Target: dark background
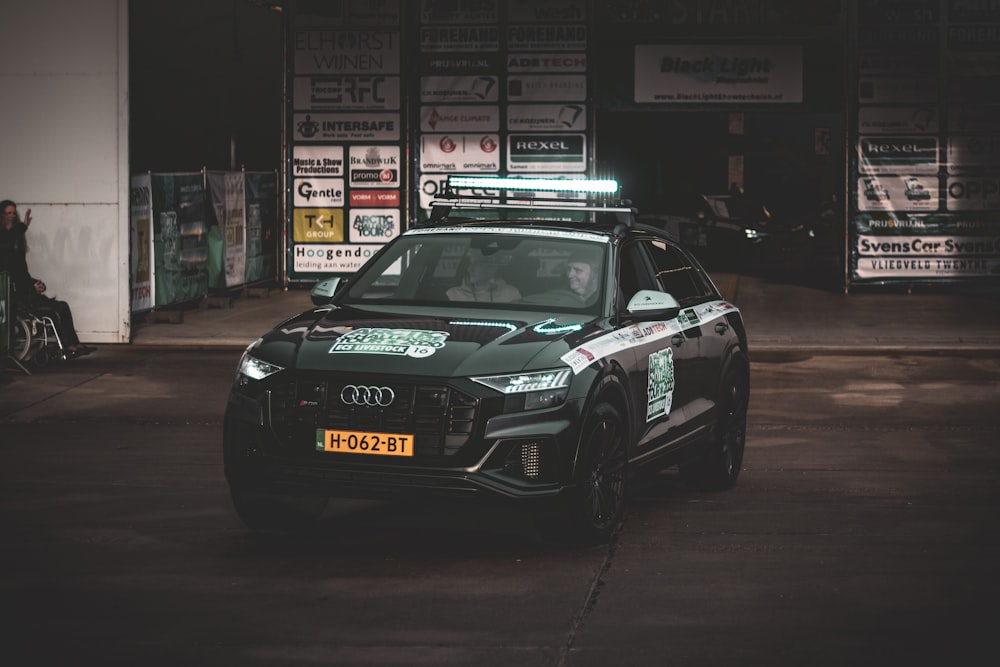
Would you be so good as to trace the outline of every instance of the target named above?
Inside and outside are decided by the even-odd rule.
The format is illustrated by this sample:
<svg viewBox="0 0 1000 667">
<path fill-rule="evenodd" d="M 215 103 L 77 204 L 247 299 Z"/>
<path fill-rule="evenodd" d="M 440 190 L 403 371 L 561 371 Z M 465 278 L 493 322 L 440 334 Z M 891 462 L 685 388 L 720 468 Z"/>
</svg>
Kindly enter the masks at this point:
<svg viewBox="0 0 1000 667">
<path fill-rule="evenodd" d="M 282 12 L 272 8 L 272 3 L 243 0 L 138 0 L 130 3 L 130 160 L 132 173 L 190 171 L 219 169 L 277 170 L 281 162 L 282 82 Z"/>
</svg>

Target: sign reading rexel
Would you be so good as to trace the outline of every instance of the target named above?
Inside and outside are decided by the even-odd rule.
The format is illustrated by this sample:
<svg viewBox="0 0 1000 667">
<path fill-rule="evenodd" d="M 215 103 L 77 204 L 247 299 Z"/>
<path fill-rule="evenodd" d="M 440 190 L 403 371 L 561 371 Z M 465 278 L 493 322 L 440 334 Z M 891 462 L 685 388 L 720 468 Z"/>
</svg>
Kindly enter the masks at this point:
<svg viewBox="0 0 1000 667">
<path fill-rule="evenodd" d="M 495 134 L 421 134 L 420 169 L 424 172 L 467 172 L 486 173 L 499 171 L 499 135 Z"/>
<path fill-rule="evenodd" d="M 371 145 L 369 146 L 351 146 L 349 154 L 349 185 L 353 188 L 398 188 L 400 184 L 400 146 L 379 146 Z"/>
<path fill-rule="evenodd" d="M 586 134 L 566 134 L 512 134 L 508 136 L 508 170 L 512 172 L 542 172 L 562 171 L 573 172 L 586 170 Z"/>
<path fill-rule="evenodd" d="M 938 170 L 938 137 L 922 136 L 878 136 L 876 137 L 860 137 L 857 146 L 859 172 L 867 174 L 935 174 Z"/>
</svg>

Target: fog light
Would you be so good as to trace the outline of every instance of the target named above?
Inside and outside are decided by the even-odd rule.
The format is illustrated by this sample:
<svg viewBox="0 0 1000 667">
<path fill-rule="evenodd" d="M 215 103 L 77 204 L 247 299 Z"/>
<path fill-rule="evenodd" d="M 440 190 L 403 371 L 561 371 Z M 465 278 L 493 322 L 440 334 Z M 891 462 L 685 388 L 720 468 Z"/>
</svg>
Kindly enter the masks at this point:
<svg viewBox="0 0 1000 667">
<path fill-rule="evenodd" d="M 536 443 L 529 443 L 520 447 L 521 453 L 521 462 L 523 474 L 530 479 L 536 479 L 540 476 L 541 468 L 541 454 L 539 445 Z"/>
<path fill-rule="evenodd" d="M 542 476 L 544 471 L 543 450 L 542 443 L 537 441 L 530 441 L 513 446 L 507 456 L 504 465 L 505 472 L 533 481 L 539 480 Z"/>
</svg>

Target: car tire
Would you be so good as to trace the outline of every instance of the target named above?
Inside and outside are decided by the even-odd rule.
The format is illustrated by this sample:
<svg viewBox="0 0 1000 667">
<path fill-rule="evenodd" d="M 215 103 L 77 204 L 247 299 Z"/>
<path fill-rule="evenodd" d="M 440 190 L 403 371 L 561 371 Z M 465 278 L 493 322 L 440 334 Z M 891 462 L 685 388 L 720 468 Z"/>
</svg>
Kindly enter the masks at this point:
<svg viewBox="0 0 1000 667">
<path fill-rule="evenodd" d="M 232 486 L 230 495 L 237 514 L 246 527 L 254 531 L 288 533 L 309 531 L 316 525 L 328 502 L 326 497 L 311 496 L 293 497 L 277 496 L 245 490 Z"/>
<path fill-rule="evenodd" d="M 715 421 L 708 445 L 699 457 L 680 466 L 681 479 L 687 484 L 707 490 L 725 490 L 735 485 L 741 471 L 745 446 L 749 385 L 746 374 L 736 369 L 730 369 L 724 376 L 717 401 Z"/>
<path fill-rule="evenodd" d="M 581 431 L 580 454 L 580 476 L 577 484 L 554 515 L 543 514 L 537 524 L 544 540 L 552 540 L 565 545 L 595 544 L 607 542 L 618 528 L 624 516 L 626 483 L 628 470 L 627 449 L 627 428 L 619 412 L 611 403 L 600 402 L 590 412 Z"/>
</svg>

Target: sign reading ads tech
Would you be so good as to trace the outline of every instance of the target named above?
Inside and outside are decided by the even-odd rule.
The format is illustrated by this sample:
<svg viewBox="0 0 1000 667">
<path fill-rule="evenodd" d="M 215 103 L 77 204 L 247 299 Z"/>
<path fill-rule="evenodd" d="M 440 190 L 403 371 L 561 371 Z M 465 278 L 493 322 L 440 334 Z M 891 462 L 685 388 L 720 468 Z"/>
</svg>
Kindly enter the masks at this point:
<svg viewBox="0 0 1000 667">
<path fill-rule="evenodd" d="M 741 104 L 764 103 L 801 103 L 803 99 L 803 62 L 802 47 L 797 45 L 726 44 L 722 45 L 680 44 L 636 45 L 635 53 L 634 101 L 641 103 L 698 104 L 730 103 Z"/>
</svg>

